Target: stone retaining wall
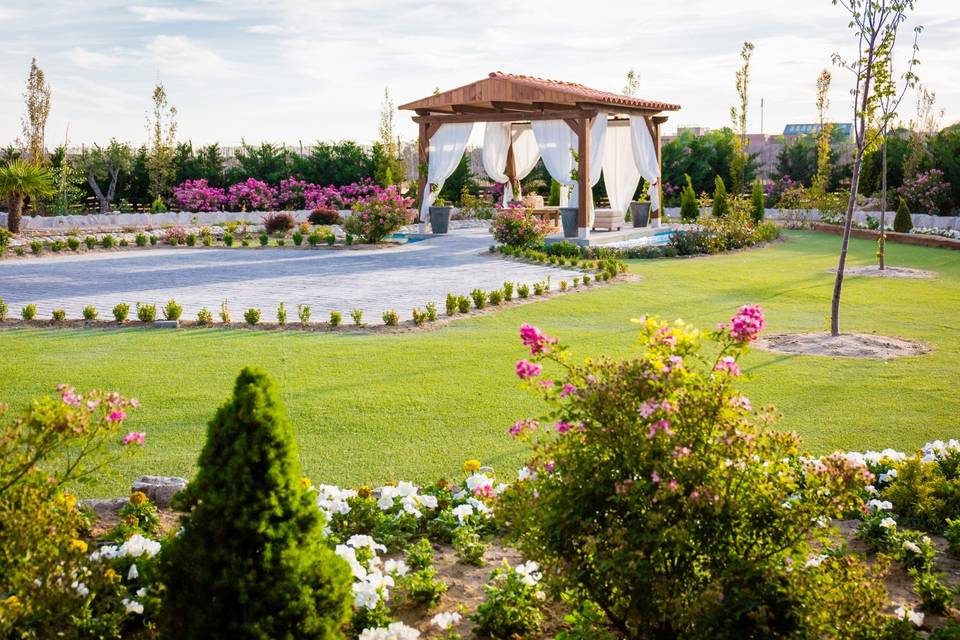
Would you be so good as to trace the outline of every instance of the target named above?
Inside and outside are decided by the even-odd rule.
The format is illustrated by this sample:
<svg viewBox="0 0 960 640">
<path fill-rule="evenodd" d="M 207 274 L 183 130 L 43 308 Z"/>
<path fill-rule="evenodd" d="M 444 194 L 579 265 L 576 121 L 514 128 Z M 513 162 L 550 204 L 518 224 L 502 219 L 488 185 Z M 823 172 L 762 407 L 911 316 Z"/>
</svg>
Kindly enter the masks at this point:
<svg viewBox="0 0 960 640">
<path fill-rule="evenodd" d="M 960 250 L 960 241 L 940 236 L 920 234 L 899 233 L 888 231 L 885 238 L 889 241 L 919 246 L 943 248 Z M 815 231 L 840 235 L 843 231 L 843 226 L 821 223 L 812 223 L 811 228 Z M 853 237 L 876 240 L 879 234 L 878 230 L 860 229 L 855 228 L 850 230 Z"/>
</svg>

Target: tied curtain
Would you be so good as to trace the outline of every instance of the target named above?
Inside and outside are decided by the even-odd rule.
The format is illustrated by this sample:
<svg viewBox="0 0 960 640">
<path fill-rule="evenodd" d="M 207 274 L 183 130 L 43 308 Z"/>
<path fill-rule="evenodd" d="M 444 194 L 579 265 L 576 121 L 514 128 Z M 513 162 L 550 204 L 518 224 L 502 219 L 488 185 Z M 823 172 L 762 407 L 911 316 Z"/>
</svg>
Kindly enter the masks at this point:
<svg viewBox="0 0 960 640">
<path fill-rule="evenodd" d="M 658 182 L 660 173 L 655 146 L 644 117 L 631 115 L 629 128 L 631 136 L 633 155 L 636 166 L 641 176 L 649 182 L 650 186 L 648 190 L 651 204 L 651 212 L 660 209 Z"/>
<path fill-rule="evenodd" d="M 514 128 L 510 122 L 488 122 L 485 129 L 482 156 L 484 170 L 492 180 L 498 183 L 505 183 L 503 199 L 503 207 L 507 205 L 514 197 L 512 185 L 505 172 L 509 150 L 512 143 L 513 149 L 515 174 L 516 180 L 522 180 L 532 171 L 540 157 L 539 149 L 534 138 L 532 130 L 519 127 Z"/>
<path fill-rule="evenodd" d="M 636 191 L 641 176 L 634 154 L 631 128 L 626 126 L 610 126 L 607 131 L 602 162 L 602 170 L 606 189 L 611 208 L 615 211 L 625 212 L 629 206 Z"/>
<path fill-rule="evenodd" d="M 578 149 L 578 136 L 565 121 L 559 120 L 548 120 L 531 122 L 534 135 L 546 168 L 552 178 L 562 185 L 573 187 L 573 202 L 577 203 L 577 182 L 569 176 L 576 167 L 572 154 Z M 590 149 L 590 157 L 595 160 L 591 163 L 589 180 L 591 187 L 598 182 L 602 172 L 602 162 L 596 160 L 602 159 L 607 129 L 607 113 L 599 112 L 591 124 Z M 570 202 L 566 189 L 561 189 L 560 206 L 565 208 Z M 592 225 L 593 209 L 591 196 L 589 218 Z"/>
<path fill-rule="evenodd" d="M 425 222 L 429 215 L 429 209 L 436 199 L 445 181 L 453 172 L 459 164 L 473 129 L 474 123 L 445 123 L 440 126 L 430 139 L 427 178 L 427 186 L 420 212 L 420 220 Z"/>
</svg>

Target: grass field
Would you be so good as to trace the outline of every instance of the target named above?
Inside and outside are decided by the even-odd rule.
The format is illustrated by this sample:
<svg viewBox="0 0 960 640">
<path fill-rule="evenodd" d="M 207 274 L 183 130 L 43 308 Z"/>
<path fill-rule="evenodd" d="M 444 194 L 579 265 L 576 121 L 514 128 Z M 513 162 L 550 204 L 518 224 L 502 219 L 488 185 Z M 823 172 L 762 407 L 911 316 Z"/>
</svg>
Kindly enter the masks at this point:
<svg viewBox="0 0 960 640">
<path fill-rule="evenodd" d="M 314 481 L 354 485 L 399 479 L 430 480 L 457 472 L 465 458 L 479 458 L 510 478 L 523 458 L 523 447 L 511 441 L 505 430 L 515 419 L 538 413 L 538 401 L 519 388 L 512 366 L 524 353 L 516 338 L 518 325 L 529 321 L 570 344 L 577 355 L 629 354 L 636 335 L 628 320 L 647 312 L 708 328 L 728 318 L 742 303 L 759 303 L 765 308 L 769 332 L 824 331 L 834 277 L 825 270 L 835 265 L 839 237 L 791 231 L 784 242 L 759 250 L 706 258 L 632 262 L 631 268 L 642 280 L 556 298 L 450 324 L 436 331 L 394 335 L 208 330 L 69 330 L 18 329 L 0 332 L 0 398 L 18 408 L 64 381 L 77 387 L 114 389 L 139 398 L 144 406 L 127 422 L 130 429 L 147 431 L 147 445 L 141 456 L 82 492 L 87 495 L 122 495 L 133 478 L 142 473 L 191 476 L 209 417 L 228 393 L 237 371 L 245 364 L 264 366 L 276 379 L 296 428 L 304 469 Z M 753 351 L 742 364 L 752 379 L 742 386 L 755 405 L 774 404 L 784 412 L 783 428 L 799 431 L 812 451 L 893 447 L 908 449 L 932 439 L 960 436 L 960 252 L 888 244 L 889 264 L 936 270 L 936 281 L 847 278 L 841 323 L 844 331 L 871 332 L 922 340 L 933 348 L 932 354 L 886 362 L 777 355 Z M 871 241 L 852 240 L 852 264 L 871 264 L 876 246 Z"/>
</svg>

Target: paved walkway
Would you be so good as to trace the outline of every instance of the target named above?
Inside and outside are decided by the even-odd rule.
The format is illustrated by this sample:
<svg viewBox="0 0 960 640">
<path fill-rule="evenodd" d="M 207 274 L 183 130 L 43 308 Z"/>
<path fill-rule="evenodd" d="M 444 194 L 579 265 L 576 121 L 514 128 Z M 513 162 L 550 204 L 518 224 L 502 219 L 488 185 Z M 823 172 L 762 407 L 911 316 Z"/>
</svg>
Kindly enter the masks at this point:
<svg viewBox="0 0 960 640">
<path fill-rule="evenodd" d="M 193 319 L 200 308 L 206 306 L 216 316 L 221 302 L 226 299 L 236 322 L 246 308 L 260 307 L 264 321 L 274 321 L 277 304 L 286 302 L 289 322 L 296 322 L 296 304 L 310 304 L 315 322 L 327 319 L 330 311 L 339 310 L 348 324 L 350 310 L 361 308 L 368 323 L 379 323 L 383 311 L 394 308 L 402 319 L 410 318 L 412 309 L 434 301 L 442 315 L 447 292 L 466 295 L 475 288 L 496 289 L 505 281 L 531 284 L 551 275 L 554 288 L 561 279 L 571 280 L 577 273 L 568 270 L 525 264 L 486 255 L 492 240 L 486 229 L 455 230 L 446 236 L 409 244 L 394 249 L 364 250 L 226 249 L 180 249 L 168 248 L 74 255 L 46 256 L 37 260 L 0 260 L 0 296 L 8 303 L 10 316 L 18 316 L 24 304 L 36 303 L 40 318 L 49 318 L 52 308 L 65 308 L 69 318 L 79 318 L 82 308 L 92 303 L 106 319 L 115 303 L 130 303 L 132 318 L 134 302 L 155 303 L 159 308 L 172 298 L 184 307 L 184 319 Z"/>
</svg>

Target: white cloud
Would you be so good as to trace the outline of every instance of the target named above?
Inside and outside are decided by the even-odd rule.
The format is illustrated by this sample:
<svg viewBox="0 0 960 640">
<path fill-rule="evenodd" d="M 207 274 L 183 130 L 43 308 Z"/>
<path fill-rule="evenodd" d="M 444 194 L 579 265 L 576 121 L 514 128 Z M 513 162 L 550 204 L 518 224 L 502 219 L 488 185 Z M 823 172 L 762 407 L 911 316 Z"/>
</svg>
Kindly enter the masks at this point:
<svg viewBox="0 0 960 640">
<path fill-rule="evenodd" d="M 285 28 L 272 24 L 259 24 L 257 25 L 253 25 L 245 28 L 246 32 L 253 34 L 270 35 L 283 33 Z"/>
<path fill-rule="evenodd" d="M 157 66 L 159 71 L 164 74 L 201 77 L 215 73 L 225 75 L 231 70 L 231 66 L 217 53 L 211 49 L 198 44 L 185 36 L 158 35 L 148 42 L 146 47 L 150 60 Z"/>
<path fill-rule="evenodd" d="M 126 61 L 124 56 L 117 54 L 108 54 L 90 50 L 84 47 L 74 47 L 66 53 L 69 60 L 75 65 L 83 69 L 94 70 L 106 70 L 113 69 L 125 63 Z"/>
<path fill-rule="evenodd" d="M 202 12 L 190 9 L 167 7 L 136 5 L 128 6 L 129 11 L 139 16 L 141 21 L 154 23 L 161 22 L 203 22 L 224 21 L 230 19 L 223 15 Z"/>
</svg>

